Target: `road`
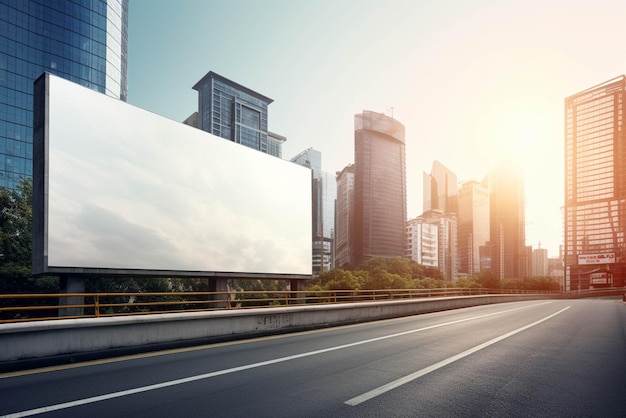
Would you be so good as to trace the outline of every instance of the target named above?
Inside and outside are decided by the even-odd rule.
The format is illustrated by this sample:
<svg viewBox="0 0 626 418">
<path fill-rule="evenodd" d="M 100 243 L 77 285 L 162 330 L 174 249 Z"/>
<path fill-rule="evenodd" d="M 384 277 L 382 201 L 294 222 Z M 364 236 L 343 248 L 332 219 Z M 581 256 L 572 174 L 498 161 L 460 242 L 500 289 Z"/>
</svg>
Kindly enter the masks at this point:
<svg viewBox="0 0 626 418">
<path fill-rule="evenodd" d="M 403 318 L 250 340 L 174 350 L 0 376 L 0 416 L 90 417 L 379 417 L 456 417 L 477 416 L 500 417 L 626 417 L 626 304 L 615 298 L 536 301 L 490 305 Z"/>
</svg>

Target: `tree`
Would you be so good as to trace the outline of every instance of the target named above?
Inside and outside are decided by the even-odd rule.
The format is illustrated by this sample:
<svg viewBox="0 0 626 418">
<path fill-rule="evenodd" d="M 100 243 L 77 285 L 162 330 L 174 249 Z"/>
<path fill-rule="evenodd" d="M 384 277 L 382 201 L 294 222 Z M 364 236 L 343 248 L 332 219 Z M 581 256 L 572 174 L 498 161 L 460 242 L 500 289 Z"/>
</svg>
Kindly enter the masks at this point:
<svg viewBox="0 0 626 418">
<path fill-rule="evenodd" d="M 0 186 L 0 291 L 9 292 L 20 290 L 28 290 L 27 281 L 31 280 L 32 234 L 32 178 L 22 180 L 16 189 L 12 190 Z"/>
<path fill-rule="evenodd" d="M 443 280 L 443 276 L 441 272 L 438 268 L 429 266 L 425 266 L 423 270 L 424 277 L 422 278 L 432 278 L 438 280 Z"/>
<path fill-rule="evenodd" d="M 484 272 L 480 272 L 475 280 L 484 288 L 493 289 L 500 289 L 501 285 L 500 281 L 493 271 L 486 271 Z"/>
<path fill-rule="evenodd" d="M 333 270 L 322 272 L 318 278 L 319 280 L 320 287 L 325 290 L 360 290 L 363 284 L 361 276 L 356 276 L 350 271 L 342 269 L 333 269 Z"/>
<path fill-rule="evenodd" d="M 456 280 L 455 285 L 455 287 L 464 288 L 480 288 L 481 286 L 477 281 L 472 278 L 467 278 L 463 277 Z"/>
</svg>

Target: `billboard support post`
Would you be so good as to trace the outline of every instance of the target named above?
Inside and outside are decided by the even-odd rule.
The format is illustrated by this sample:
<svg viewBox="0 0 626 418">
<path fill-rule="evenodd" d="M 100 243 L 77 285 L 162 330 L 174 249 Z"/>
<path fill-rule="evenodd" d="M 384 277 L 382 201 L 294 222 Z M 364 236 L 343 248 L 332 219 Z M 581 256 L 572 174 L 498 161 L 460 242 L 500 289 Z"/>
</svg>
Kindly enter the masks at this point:
<svg viewBox="0 0 626 418">
<path fill-rule="evenodd" d="M 290 291 L 295 292 L 301 292 L 305 290 L 306 288 L 306 282 L 302 280 L 293 279 L 291 280 L 290 281 Z M 301 297 L 301 293 L 292 293 L 291 297 L 296 298 L 296 302 L 294 303 L 304 303 L 304 301 L 302 300 L 298 300 L 297 298 Z"/>
<path fill-rule="evenodd" d="M 84 316 L 84 307 L 75 307 L 65 308 L 62 306 L 73 305 L 84 305 L 84 296 L 65 296 L 59 298 L 59 303 L 58 316 Z M 76 275 L 60 275 L 60 292 L 68 294 L 81 293 L 85 293 L 85 282 L 84 277 Z"/>
<path fill-rule="evenodd" d="M 209 292 L 223 292 L 225 293 L 211 295 L 210 298 L 212 300 L 224 300 L 224 302 L 215 303 L 210 306 L 217 308 L 227 308 L 227 298 L 228 286 L 226 278 L 217 277 L 208 278 L 208 284 Z"/>
</svg>

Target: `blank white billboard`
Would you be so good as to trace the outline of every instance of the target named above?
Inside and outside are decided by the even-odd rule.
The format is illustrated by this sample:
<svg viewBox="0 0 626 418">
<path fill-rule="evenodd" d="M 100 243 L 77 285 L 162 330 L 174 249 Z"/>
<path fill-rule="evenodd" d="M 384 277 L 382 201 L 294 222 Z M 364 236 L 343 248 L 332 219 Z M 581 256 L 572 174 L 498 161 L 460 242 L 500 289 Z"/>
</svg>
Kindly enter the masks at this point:
<svg viewBox="0 0 626 418">
<path fill-rule="evenodd" d="M 37 96 L 35 114 L 35 178 L 35 201 L 35 217 L 40 226 L 34 228 L 35 249 L 33 267 L 35 275 L 50 272 L 136 272 L 140 274 L 211 275 L 218 273 L 276 275 L 310 275 L 312 271 L 311 214 L 311 177 L 310 170 L 138 108 L 52 75 L 46 74 L 45 115 L 44 129 L 37 138 Z M 43 89 L 36 86 L 36 95 L 42 96 Z"/>
</svg>

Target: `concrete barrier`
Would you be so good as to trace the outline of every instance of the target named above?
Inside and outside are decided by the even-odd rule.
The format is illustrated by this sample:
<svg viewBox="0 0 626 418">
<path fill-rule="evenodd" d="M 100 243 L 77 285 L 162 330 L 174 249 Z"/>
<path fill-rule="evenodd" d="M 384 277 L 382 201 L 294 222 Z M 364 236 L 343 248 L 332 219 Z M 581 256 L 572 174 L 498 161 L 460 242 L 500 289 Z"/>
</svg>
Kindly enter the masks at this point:
<svg viewBox="0 0 626 418">
<path fill-rule="evenodd" d="M 316 328 L 398 317 L 496 303 L 538 299 L 550 299 L 548 295 L 483 295 L 471 296 L 351 303 L 332 305 L 303 305 L 290 307 L 250 309 L 152 315 L 58 320 L 9 324 L 0 324 L 0 371 L 5 371 L 126 354 L 219 341 L 237 339 Z"/>
</svg>

